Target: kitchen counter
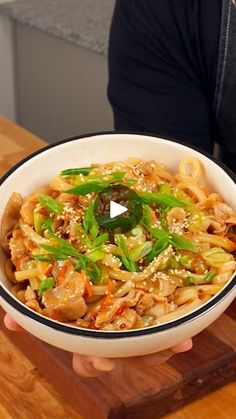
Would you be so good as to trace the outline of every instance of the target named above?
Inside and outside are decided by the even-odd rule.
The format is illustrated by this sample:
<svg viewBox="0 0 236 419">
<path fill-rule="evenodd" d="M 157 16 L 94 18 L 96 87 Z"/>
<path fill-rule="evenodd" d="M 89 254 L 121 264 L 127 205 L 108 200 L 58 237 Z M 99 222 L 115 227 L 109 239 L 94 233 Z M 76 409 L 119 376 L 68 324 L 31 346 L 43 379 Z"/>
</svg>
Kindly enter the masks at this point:
<svg viewBox="0 0 236 419">
<path fill-rule="evenodd" d="M 0 0 L 0 51 L 1 61 L 0 84 L 0 112 L 42 137 L 49 142 L 53 142 L 59 139 L 71 137 L 88 132 L 108 131 L 113 129 L 113 122 L 112 111 L 107 98 L 108 71 L 107 60 L 108 36 L 115 0 L 13 0 L 4 1 Z"/>
<path fill-rule="evenodd" d="M 0 4 L 0 13 L 14 20 L 64 40 L 89 49 L 92 51 L 103 54 L 107 53 L 108 36 L 111 19 L 115 1 L 111 0 L 39 0 L 18 0 Z"/>
</svg>

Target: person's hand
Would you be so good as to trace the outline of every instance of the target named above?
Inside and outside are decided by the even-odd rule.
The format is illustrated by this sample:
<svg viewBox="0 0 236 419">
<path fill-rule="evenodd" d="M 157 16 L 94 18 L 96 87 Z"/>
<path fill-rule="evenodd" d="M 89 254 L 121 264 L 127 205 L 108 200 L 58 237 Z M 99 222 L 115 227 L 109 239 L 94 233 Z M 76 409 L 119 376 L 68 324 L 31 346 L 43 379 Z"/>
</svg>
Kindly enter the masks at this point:
<svg viewBox="0 0 236 419">
<path fill-rule="evenodd" d="M 73 359 L 72 363 L 74 371 L 81 377 L 95 377 L 100 375 L 103 373 L 112 371 L 115 367 L 116 363 L 116 359 L 101 358 L 92 356 L 88 356 L 77 354 L 73 354 Z M 153 354 L 145 356 L 139 358 L 146 362 L 150 362 L 155 355 L 155 362 L 161 364 L 165 362 L 175 354 L 188 351 L 192 348 L 192 339 L 187 339 L 172 348 L 162 351 L 157 354 Z M 7 314 L 4 319 L 5 326 L 10 330 L 15 331 L 19 331 L 24 330 Z"/>
</svg>

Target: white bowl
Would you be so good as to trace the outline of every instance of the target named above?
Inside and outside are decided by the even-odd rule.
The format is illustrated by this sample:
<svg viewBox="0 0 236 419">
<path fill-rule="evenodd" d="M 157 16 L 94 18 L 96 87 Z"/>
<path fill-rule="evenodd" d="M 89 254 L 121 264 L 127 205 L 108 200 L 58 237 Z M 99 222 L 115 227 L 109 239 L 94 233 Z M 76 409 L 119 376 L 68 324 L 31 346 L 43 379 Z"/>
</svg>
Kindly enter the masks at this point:
<svg viewBox="0 0 236 419">
<path fill-rule="evenodd" d="M 14 191 L 20 192 L 24 196 L 31 193 L 45 184 L 63 169 L 70 167 L 87 166 L 93 163 L 101 163 L 126 159 L 128 157 L 139 157 L 143 159 L 154 159 L 167 165 L 171 169 L 177 172 L 179 160 L 187 156 L 192 155 L 201 161 L 205 168 L 205 175 L 208 183 L 212 190 L 219 192 L 227 203 L 236 209 L 236 192 L 235 177 L 231 172 L 209 157 L 191 148 L 179 143 L 146 135 L 110 133 L 99 133 L 63 141 L 38 151 L 21 162 L 12 169 L 2 178 L 0 186 L 0 220 L 9 198 Z M 142 355 L 159 351 L 170 347 L 182 341 L 197 334 L 207 327 L 223 313 L 236 296 L 236 279 L 235 275 L 224 287 L 220 292 L 199 308 L 182 317 L 167 323 L 147 328 L 127 331 L 102 331 L 82 329 L 57 322 L 38 314 L 16 299 L 10 292 L 10 284 L 4 273 L 3 264 L 5 256 L 0 249 L 0 272 L 1 276 L 0 297 L 0 304 L 6 312 L 10 314 L 15 321 L 33 335 L 50 344 L 68 351 L 105 357 L 125 357 Z"/>
</svg>

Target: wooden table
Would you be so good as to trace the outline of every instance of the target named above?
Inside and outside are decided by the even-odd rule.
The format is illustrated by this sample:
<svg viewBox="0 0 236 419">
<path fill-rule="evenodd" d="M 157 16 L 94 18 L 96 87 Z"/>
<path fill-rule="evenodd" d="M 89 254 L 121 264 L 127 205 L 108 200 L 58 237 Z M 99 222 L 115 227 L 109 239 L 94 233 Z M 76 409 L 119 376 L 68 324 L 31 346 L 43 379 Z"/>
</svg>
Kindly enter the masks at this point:
<svg viewBox="0 0 236 419">
<path fill-rule="evenodd" d="M 40 352 L 38 344 L 35 339 L 35 350 L 33 356 L 27 344 L 31 338 L 25 333 L 18 334 L 7 331 L 3 324 L 3 314 L 1 311 L 0 337 L 1 341 L 0 352 L 0 419 L 27 419 L 35 417 L 37 419 L 51 418 L 60 419 L 81 419 L 80 407 L 66 402 L 58 392 L 58 388 L 63 388 L 63 383 L 57 385 L 57 381 L 63 381 L 63 373 L 69 375 L 69 380 L 80 380 L 73 372 L 70 366 L 70 356 L 62 351 L 47 349 Z M 177 410 L 165 417 L 171 419 L 200 419 L 204 418 L 229 419 L 236 417 L 236 383 L 233 382 Z M 0 176 L 15 163 L 30 153 L 44 146 L 45 142 L 23 129 L 10 122 L 4 118 L 0 116 Z M 235 325 L 229 316 L 223 315 L 224 317 L 217 321 L 209 330 L 231 348 L 228 359 L 233 359 L 231 367 L 235 361 L 232 350 L 236 350 Z M 56 356 L 62 359 L 64 371 L 56 371 L 52 364 Z M 220 380 L 222 376 L 231 373 L 223 369 L 219 371 L 220 375 L 215 377 L 215 381 Z M 176 356 L 181 364 L 184 359 L 186 364 L 186 354 Z M 96 385 L 96 379 L 89 379 L 91 384 L 91 394 Z M 144 414 L 142 418 L 153 419 L 160 416 Z M 47 359 L 49 369 L 45 368 L 47 354 L 52 357 Z M 198 380 L 199 391 L 201 391 L 202 382 Z M 225 332 L 226 321 L 230 332 Z M 197 348 L 201 340 L 195 340 Z M 166 369 L 160 367 L 160 374 Z M 176 365 L 175 361 L 171 361 L 171 366 Z M 36 365 L 42 365 L 41 369 L 37 369 Z M 224 382 L 232 380 L 232 375 Z M 83 418 L 91 417 L 84 414 Z M 94 419 L 100 419 L 98 414 Z M 117 417 L 124 419 L 123 415 L 118 416 Z M 37 362 L 41 357 L 41 364 Z M 232 316 L 235 320 L 235 311 Z M 88 398 L 93 395 L 88 393 Z M 176 398 L 179 393 L 175 393 Z M 131 417 L 136 418 L 135 414 Z M 66 387 L 66 380 L 64 386 Z"/>
</svg>

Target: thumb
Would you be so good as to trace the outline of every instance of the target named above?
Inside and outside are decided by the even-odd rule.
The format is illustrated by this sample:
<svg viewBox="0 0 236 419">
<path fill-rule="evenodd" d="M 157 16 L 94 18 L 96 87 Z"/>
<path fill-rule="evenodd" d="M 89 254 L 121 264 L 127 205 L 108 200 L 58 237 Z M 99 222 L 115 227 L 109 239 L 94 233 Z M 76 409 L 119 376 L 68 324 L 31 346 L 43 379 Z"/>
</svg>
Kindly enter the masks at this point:
<svg viewBox="0 0 236 419">
<path fill-rule="evenodd" d="M 11 330 L 12 331 L 22 331 L 23 329 L 7 314 L 6 314 L 4 318 L 4 323 L 7 329 Z"/>
</svg>

